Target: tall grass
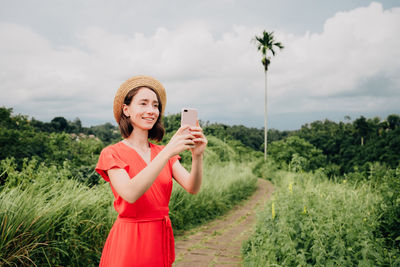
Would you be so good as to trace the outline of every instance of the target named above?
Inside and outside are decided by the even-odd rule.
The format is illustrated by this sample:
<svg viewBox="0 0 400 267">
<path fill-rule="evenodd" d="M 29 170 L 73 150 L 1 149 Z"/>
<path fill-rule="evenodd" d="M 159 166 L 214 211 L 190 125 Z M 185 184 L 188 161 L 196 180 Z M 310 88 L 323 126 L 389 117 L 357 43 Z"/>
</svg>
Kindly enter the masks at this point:
<svg viewBox="0 0 400 267">
<path fill-rule="evenodd" d="M 91 188 L 75 179 L 71 179 L 71 173 L 67 167 L 57 169 L 53 166 L 47 166 L 34 160 L 26 163 L 22 171 L 17 171 L 11 159 L 0 162 L 0 175 L 7 178 L 5 183 L 0 189 L 0 266 L 97 266 L 106 237 L 117 215 L 113 207 L 113 196 L 109 185 L 103 181 Z M 204 168 L 204 179 L 201 191 L 196 195 L 191 195 L 185 192 L 175 183 L 171 199 L 171 218 L 175 231 L 186 229 L 206 221 L 227 211 L 233 204 L 250 195 L 256 189 L 256 180 L 252 175 L 249 167 L 244 164 L 239 165 L 218 163 L 214 164 L 207 163 Z"/>
<path fill-rule="evenodd" d="M 11 188 L 5 188 L 0 194 L 0 226 L 1 232 L 0 255 L 0 264 L 20 266 L 24 265 L 53 266 L 57 264 L 66 264 L 76 266 L 95 266 L 99 258 L 104 240 L 108 233 L 108 228 L 115 216 L 107 186 L 103 185 L 92 189 L 73 180 L 63 179 L 52 182 L 49 175 L 49 183 L 35 183 L 23 189 L 21 185 Z"/>
<path fill-rule="evenodd" d="M 215 217 L 223 214 L 234 206 L 235 204 L 251 195 L 256 188 L 257 179 L 252 175 L 251 168 L 245 164 L 240 164 L 229 163 L 225 164 L 209 164 L 204 167 L 204 178 L 200 192 L 196 195 L 191 195 L 187 193 L 178 185 L 174 184 L 173 190 L 170 203 L 170 215 L 173 226 L 176 232 L 189 229 L 194 226 L 205 222 Z"/>
<path fill-rule="evenodd" d="M 245 266 L 304 266 L 308 265 L 327 266 L 353 266 L 357 265 L 366 266 L 396 266 L 400 264 L 398 257 L 398 250 L 385 250 L 383 239 L 374 234 L 379 230 L 379 222 L 380 216 L 377 207 L 381 202 L 381 196 L 367 183 L 356 185 L 350 184 L 345 180 L 341 182 L 329 181 L 322 173 L 312 174 L 297 174 L 285 172 L 278 172 L 274 178 L 276 189 L 272 199 L 268 202 L 264 211 L 260 214 L 255 232 L 242 248 Z"/>
</svg>

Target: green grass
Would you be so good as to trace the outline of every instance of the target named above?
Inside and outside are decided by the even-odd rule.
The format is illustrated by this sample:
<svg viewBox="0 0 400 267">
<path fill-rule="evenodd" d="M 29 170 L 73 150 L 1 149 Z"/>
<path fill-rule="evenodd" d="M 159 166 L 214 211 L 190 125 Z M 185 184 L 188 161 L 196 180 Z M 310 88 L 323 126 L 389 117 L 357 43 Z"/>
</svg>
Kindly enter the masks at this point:
<svg viewBox="0 0 400 267">
<path fill-rule="evenodd" d="M 109 231 L 117 215 L 112 205 L 113 195 L 108 183 L 103 182 L 91 188 L 72 178 L 68 166 L 59 169 L 34 162 L 28 162 L 22 172 L 15 170 L 11 161 L 1 161 L 2 177 L 7 174 L 8 182 L 0 188 L 0 265 L 13 266 L 98 266 L 102 249 Z M 203 185 L 198 195 L 191 195 L 180 189 L 179 185 L 175 184 L 171 199 L 171 218 L 175 232 L 187 229 L 223 214 L 239 201 L 250 195 L 256 189 L 256 180 L 253 176 L 249 167 L 245 164 L 235 165 L 231 163 L 220 163 L 214 164 L 205 163 Z"/>
<path fill-rule="evenodd" d="M 108 233 L 108 229 L 114 216 L 108 192 L 109 188 L 105 185 L 91 189 L 73 180 L 56 180 L 52 182 L 51 176 L 48 183 L 34 183 L 24 189 L 19 186 L 3 190 L 0 194 L 0 226 L 1 232 L 0 255 L 0 264 L 11 265 L 26 265 L 53 266 L 57 264 L 67 263 L 74 266 L 81 265 L 89 266 L 96 265 L 101 252 L 103 242 Z"/>
<path fill-rule="evenodd" d="M 242 164 L 226 163 L 228 164 L 206 165 L 204 169 L 204 178 L 200 192 L 195 195 L 191 195 L 185 192 L 178 184 L 174 183 L 170 204 L 170 216 L 175 232 L 178 233 L 182 230 L 186 230 L 203 223 L 223 214 L 233 207 L 235 204 L 251 195 L 255 191 L 257 180 L 251 172 L 251 169 L 246 164 Z"/>
<path fill-rule="evenodd" d="M 276 189 L 272 198 L 267 204 L 264 211 L 259 216 L 255 232 L 242 248 L 245 266 L 368 266 L 396 266 L 400 264 L 398 250 L 384 250 L 384 239 L 378 237 L 380 213 L 378 207 L 382 200 L 382 198 L 369 183 L 351 184 L 347 181 L 337 182 L 329 180 L 321 173 L 313 174 L 297 174 L 285 172 L 276 172 L 274 179 Z"/>
</svg>

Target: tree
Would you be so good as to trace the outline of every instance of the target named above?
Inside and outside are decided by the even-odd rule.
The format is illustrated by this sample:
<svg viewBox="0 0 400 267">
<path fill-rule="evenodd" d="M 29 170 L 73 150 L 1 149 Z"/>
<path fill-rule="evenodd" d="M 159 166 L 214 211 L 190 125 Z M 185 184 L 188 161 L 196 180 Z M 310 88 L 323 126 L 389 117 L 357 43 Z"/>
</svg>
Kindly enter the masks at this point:
<svg viewBox="0 0 400 267">
<path fill-rule="evenodd" d="M 296 166 L 297 169 L 301 169 L 307 171 L 315 170 L 326 165 L 326 161 L 327 159 L 322 150 L 316 147 L 307 141 L 297 136 L 291 136 L 283 140 L 276 141 L 271 144 L 270 150 L 270 154 L 277 164 L 281 167 L 289 165 L 294 162 L 302 166 Z"/>
<path fill-rule="evenodd" d="M 60 132 L 67 130 L 67 129 L 69 125 L 67 120 L 63 117 L 56 117 L 51 120 L 51 124 L 53 127 L 55 131 Z"/>
<path fill-rule="evenodd" d="M 400 116 L 399 116 L 395 114 L 392 114 L 387 117 L 387 121 L 389 125 L 389 127 L 391 130 L 395 130 L 396 128 L 400 126 Z"/>
<path fill-rule="evenodd" d="M 82 131 L 82 124 L 81 120 L 77 117 L 71 124 L 70 122 L 71 130 L 71 131 L 77 133 L 81 133 Z"/>
<path fill-rule="evenodd" d="M 265 73 L 265 101 L 264 110 L 265 114 L 264 121 L 264 143 L 265 141 L 264 150 L 264 160 L 266 160 L 267 154 L 267 134 L 268 130 L 267 125 L 267 73 L 271 58 L 268 55 L 268 51 L 270 51 L 274 57 L 275 56 L 275 52 L 274 48 L 277 47 L 282 50 L 285 47 L 281 43 L 274 40 L 273 32 L 269 32 L 263 31 L 262 36 L 257 36 L 253 39 L 256 43 L 258 50 L 262 52 L 262 56 L 263 56 L 261 61 L 264 67 Z"/>
<path fill-rule="evenodd" d="M 369 131 L 369 126 L 365 117 L 361 116 L 361 117 L 355 120 L 354 122 L 354 126 L 358 133 L 361 139 L 361 146 L 365 145 L 364 144 L 364 140 L 367 135 Z"/>
</svg>

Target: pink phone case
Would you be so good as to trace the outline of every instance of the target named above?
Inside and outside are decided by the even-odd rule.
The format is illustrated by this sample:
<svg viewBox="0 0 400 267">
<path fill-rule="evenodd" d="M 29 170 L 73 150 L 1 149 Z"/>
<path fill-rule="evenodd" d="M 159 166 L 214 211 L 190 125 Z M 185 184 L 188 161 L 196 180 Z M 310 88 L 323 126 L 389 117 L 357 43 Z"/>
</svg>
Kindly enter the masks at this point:
<svg viewBox="0 0 400 267">
<path fill-rule="evenodd" d="M 197 109 L 189 108 L 182 108 L 181 113 L 181 126 L 185 125 L 196 126 L 197 124 L 198 117 L 197 114 Z"/>
</svg>

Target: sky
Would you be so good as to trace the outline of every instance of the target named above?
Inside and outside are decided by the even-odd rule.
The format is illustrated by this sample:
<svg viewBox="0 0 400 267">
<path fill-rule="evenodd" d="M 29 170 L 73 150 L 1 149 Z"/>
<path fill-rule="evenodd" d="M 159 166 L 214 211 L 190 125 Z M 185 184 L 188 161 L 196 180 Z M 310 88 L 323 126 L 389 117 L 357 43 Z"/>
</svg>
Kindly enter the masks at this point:
<svg viewBox="0 0 400 267">
<path fill-rule="evenodd" d="M 386 118 L 390 114 L 400 114 L 400 1 L 300 0 L 296 1 L 212 0 L 198 1 L 186 0 L 172 1 L 100 0 L 37 0 L 0 0 L 0 105 L 13 109 L 14 114 L 22 114 L 47 122 L 55 117 L 62 116 L 71 121 L 79 118 L 85 127 L 110 122 L 115 125 L 112 109 L 115 92 L 124 81 L 135 75 L 149 75 L 160 81 L 167 90 L 166 115 L 178 113 L 182 107 L 197 108 L 200 120 L 227 124 L 261 128 L 264 124 L 264 99 L 265 81 L 261 55 L 252 39 L 264 31 L 273 32 L 275 39 L 286 47 L 273 57 L 267 75 L 268 105 L 268 127 L 280 130 L 293 130 L 316 120 L 344 121 L 347 114 L 353 120 L 361 116 Z"/>
</svg>

